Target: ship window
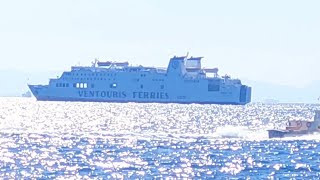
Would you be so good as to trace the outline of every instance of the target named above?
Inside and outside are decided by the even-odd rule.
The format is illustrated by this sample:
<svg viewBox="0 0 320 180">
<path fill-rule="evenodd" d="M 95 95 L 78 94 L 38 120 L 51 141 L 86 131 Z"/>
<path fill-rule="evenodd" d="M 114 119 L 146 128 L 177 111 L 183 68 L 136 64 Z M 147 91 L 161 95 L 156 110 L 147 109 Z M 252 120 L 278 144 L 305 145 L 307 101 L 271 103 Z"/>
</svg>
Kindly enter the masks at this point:
<svg viewBox="0 0 320 180">
<path fill-rule="evenodd" d="M 69 83 L 66 83 L 66 87 L 69 87 Z"/>
<path fill-rule="evenodd" d="M 87 83 L 84 83 L 83 86 L 83 88 L 87 88 Z"/>
<path fill-rule="evenodd" d="M 117 86 L 117 84 L 116 83 L 112 83 L 111 85 L 110 83 L 110 88 L 116 88 Z"/>
<path fill-rule="evenodd" d="M 220 90 L 220 86 L 215 84 L 208 84 L 208 91 L 219 91 Z"/>
<path fill-rule="evenodd" d="M 83 88 L 83 83 L 80 83 L 80 88 Z"/>
<path fill-rule="evenodd" d="M 62 87 L 65 87 L 65 83 L 62 83 Z"/>
<path fill-rule="evenodd" d="M 80 84 L 78 83 L 76 83 L 76 87 L 79 88 L 80 88 Z"/>
<path fill-rule="evenodd" d="M 91 84 L 91 88 L 94 88 L 94 84 Z"/>
<path fill-rule="evenodd" d="M 77 83 L 75 83 L 74 82 L 73 87 L 77 87 Z"/>
<path fill-rule="evenodd" d="M 160 88 L 163 89 L 164 89 L 164 85 L 161 85 Z"/>
<path fill-rule="evenodd" d="M 140 85 L 140 88 L 143 89 L 143 85 Z"/>
<path fill-rule="evenodd" d="M 56 83 L 56 87 L 59 87 L 59 83 Z"/>
</svg>

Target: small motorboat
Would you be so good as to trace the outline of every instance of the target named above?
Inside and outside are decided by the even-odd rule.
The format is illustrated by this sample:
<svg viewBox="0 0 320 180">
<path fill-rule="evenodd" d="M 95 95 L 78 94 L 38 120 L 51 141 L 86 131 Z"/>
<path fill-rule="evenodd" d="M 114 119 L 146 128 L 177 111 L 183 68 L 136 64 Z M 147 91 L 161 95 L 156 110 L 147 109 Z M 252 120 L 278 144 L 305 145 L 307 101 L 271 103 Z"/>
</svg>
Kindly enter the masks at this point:
<svg viewBox="0 0 320 180">
<path fill-rule="evenodd" d="M 281 138 L 286 137 L 299 136 L 316 132 L 320 132 L 320 110 L 316 110 L 315 112 L 314 119 L 313 121 L 302 121 L 300 120 L 288 121 L 285 129 L 281 130 L 278 129 L 268 130 L 268 134 L 269 138 Z"/>
</svg>

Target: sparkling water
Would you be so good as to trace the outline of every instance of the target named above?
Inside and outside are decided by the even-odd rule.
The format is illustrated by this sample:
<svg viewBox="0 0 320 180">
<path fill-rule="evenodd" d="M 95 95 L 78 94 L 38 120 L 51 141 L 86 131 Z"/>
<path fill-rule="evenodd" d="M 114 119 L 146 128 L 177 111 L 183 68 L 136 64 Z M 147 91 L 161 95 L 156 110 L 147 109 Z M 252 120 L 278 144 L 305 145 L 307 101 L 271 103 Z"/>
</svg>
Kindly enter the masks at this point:
<svg viewBox="0 0 320 180">
<path fill-rule="evenodd" d="M 320 134 L 305 135 L 300 137 L 276 139 L 268 139 L 266 129 L 282 128 L 288 120 L 308 120 L 313 118 L 313 111 L 320 108 L 318 104 L 262 104 L 254 103 L 244 106 L 218 105 L 203 105 L 118 103 L 40 102 L 32 98 L 0 98 L 0 179 L 7 179 L 106 179 L 160 179 L 164 178 L 173 179 L 308 179 L 320 179 Z"/>
</svg>

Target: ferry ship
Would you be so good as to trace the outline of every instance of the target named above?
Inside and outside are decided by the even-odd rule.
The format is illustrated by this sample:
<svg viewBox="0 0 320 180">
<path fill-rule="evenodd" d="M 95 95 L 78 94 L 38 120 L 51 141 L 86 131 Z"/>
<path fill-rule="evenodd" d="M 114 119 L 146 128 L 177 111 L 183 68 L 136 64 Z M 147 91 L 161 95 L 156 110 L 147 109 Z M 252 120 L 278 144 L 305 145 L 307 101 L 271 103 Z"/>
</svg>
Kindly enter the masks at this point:
<svg viewBox="0 0 320 180">
<path fill-rule="evenodd" d="M 60 77 L 49 80 L 49 84 L 45 85 L 28 85 L 33 95 L 40 101 L 78 101 L 101 102 L 130 102 L 153 103 L 178 103 L 219 104 L 245 105 L 251 101 L 251 87 L 242 84 L 240 79 L 233 79 L 227 75 L 219 77 L 218 72 L 218 68 L 202 68 L 201 63 L 202 57 L 192 57 L 184 56 L 180 57 L 174 56 L 170 60 L 167 68 L 159 68 L 139 66 L 132 66 L 127 62 L 100 61 L 96 60 L 89 66 L 75 66 L 71 67 L 71 71 L 64 71 Z"/>
</svg>

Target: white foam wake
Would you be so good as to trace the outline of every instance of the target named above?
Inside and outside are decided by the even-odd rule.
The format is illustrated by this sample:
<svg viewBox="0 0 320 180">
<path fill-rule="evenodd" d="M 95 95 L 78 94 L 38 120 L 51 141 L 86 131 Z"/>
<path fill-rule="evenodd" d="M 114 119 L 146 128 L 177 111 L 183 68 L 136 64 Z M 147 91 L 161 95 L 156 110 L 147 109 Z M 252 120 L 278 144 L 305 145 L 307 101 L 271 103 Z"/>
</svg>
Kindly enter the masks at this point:
<svg viewBox="0 0 320 180">
<path fill-rule="evenodd" d="M 216 135 L 217 136 L 223 138 L 240 138 L 244 139 L 244 138 L 249 140 L 256 139 L 266 139 L 268 134 L 267 135 L 267 131 L 257 131 L 251 130 L 244 126 L 237 126 L 225 125 L 227 126 L 218 127 L 215 133 Z"/>
</svg>

